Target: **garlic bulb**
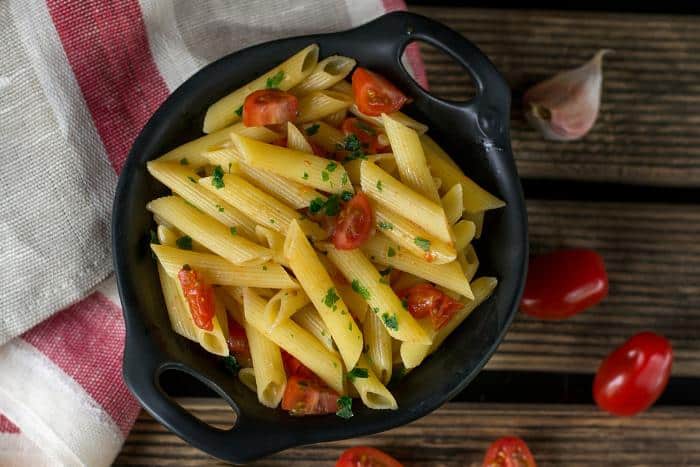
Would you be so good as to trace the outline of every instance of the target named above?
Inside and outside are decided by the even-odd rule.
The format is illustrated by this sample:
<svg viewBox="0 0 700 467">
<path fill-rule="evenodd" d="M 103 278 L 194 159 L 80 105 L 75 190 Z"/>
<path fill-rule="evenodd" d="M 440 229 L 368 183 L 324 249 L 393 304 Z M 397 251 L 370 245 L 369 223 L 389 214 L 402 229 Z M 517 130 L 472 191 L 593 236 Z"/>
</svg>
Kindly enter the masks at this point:
<svg viewBox="0 0 700 467">
<path fill-rule="evenodd" d="M 604 49 L 597 52 L 589 62 L 577 68 L 562 72 L 530 88 L 523 97 L 526 117 L 530 124 L 540 131 L 545 139 L 561 141 L 574 140 L 581 138 L 593 127 L 599 111 L 602 89 L 602 57 L 611 50 Z"/>
</svg>

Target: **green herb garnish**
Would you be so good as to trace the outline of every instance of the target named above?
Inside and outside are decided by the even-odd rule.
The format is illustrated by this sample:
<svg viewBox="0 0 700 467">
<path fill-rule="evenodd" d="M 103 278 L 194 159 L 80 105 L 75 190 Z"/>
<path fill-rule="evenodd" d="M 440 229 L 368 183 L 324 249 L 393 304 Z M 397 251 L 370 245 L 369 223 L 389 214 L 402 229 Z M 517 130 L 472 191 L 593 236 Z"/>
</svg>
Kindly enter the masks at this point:
<svg viewBox="0 0 700 467">
<path fill-rule="evenodd" d="M 354 196 L 354 195 L 352 192 L 348 191 L 343 191 L 341 195 L 341 197 L 342 201 L 347 202 L 351 200 Z"/>
<path fill-rule="evenodd" d="M 351 371 L 347 373 L 347 379 L 351 382 L 356 378 L 368 378 L 369 372 L 368 374 L 368 370 L 369 369 L 356 367 L 351 370 Z"/>
<path fill-rule="evenodd" d="M 349 161 L 357 159 L 366 159 L 362 146 L 359 140 L 356 135 L 350 133 L 344 140 L 342 145 L 340 145 L 340 149 L 343 149 L 351 153 L 346 156 L 345 161 Z"/>
<path fill-rule="evenodd" d="M 327 182 L 328 180 L 329 182 L 329 174 L 326 170 L 322 171 L 321 176 L 322 180 Z"/>
<path fill-rule="evenodd" d="M 187 177 L 189 181 L 196 184 L 197 182 L 198 181 L 193 178 L 194 177 L 189 176 Z"/>
<path fill-rule="evenodd" d="M 376 187 L 378 191 L 382 192 L 383 191 L 382 182 L 383 181 L 379 180 L 376 183 Z"/>
<path fill-rule="evenodd" d="M 230 227 L 230 232 L 232 236 L 236 236 L 237 234 L 237 229 L 234 225 L 233 227 Z"/>
<path fill-rule="evenodd" d="M 424 251 L 426 251 L 426 252 L 430 250 L 430 240 L 419 237 L 414 238 L 414 243 L 420 248 Z"/>
<path fill-rule="evenodd" d="M 179 159 L 181 160 L 179 161 L 181 165 L 188 165 L 189 163 L 187 159 L 188 158 L 181 158 L 183 159 Z"/>
<path fill-rule="evenodd" d="M 241 117 L 243 112 L 243 105 L 242 105 L 234 111 L 237 116 L 238 114 L 238 117 Z"/>
<path fill-rule="evenodd" d="M 278 88 L 281 83 L 283 80 L 285 75 L 284 71 L 281 70 L 271 77 L 267 78 L 266 83 L 266 88 L 270 89 L 277 88 Z"/>
<path fill-rule="evenodd" d="M 213 170 L 212 185 L 218 189 L 220 189 L 224 187 L 224 182 L 223 180 L 224 172 L 221 166 L 217 165 Z"/>
<path fill-rule="evenodd" d="M 337 401 L 337 406 L 338 410 L 336 411 L 336 415 L 340 417 L 345 419 L 349 419 L 353 417 L 352 406 L 352 399 L 347 396 L 341 396 Z"/>
<path fill-rule="evenodd" d="M 177 239 L 176 242 L 177 247 L 184 250 L 192 250 L 192 238 L 186 235 Z"/>
<path fill-rule="evenodd" d="M 398 319 L 396 314 L 390 315 L 387 313 L 383 313 L 382 315 L 382 319 L 386 327 L 395 331 L 398 331 L 399 326 L 398 325 Z"/>
<path fill-rule="evenodd" d="M 357 293 L 361 296 L 366 300 L 370 299 L 370 294 L 369 290 L 360 283 L 358 279 L 354 279 L 351 284 L 352 290 Z"/>
<path fill-rule="evenodd" d="M 302 178 L 302 179 L 307 180 L 308 180 L 309 176 L 307 172 L 304 172 Z"/>
<path fill-rule="evenodd" d="M 220 206 L 222 205 L 216 204 L 216 208 L 217 208 L 219 212 L 224 212 L 224 207 Z"/>
<path fill-rule="evenodd" d="M 329 162 L 326 167 L 326 169 L 328 172 L 332 172 L 337 168 L 338 164 L 335 162 Z"/>
<path fill-rule="evenodd" d="M 327 307 L 331 308 L 334 306 L 336 302 L 340 300 L 340 298 L 333 287 L 329 288 L 324 298 L 323 297 L 323 302 Z"/>
<path fill-rule="evenodd" d="M 325 202 L 322 198 L 318 197 L 311 200 L 309 207 L 310 213 L 314 214 L 318 213 L 324 206 Z"/>
<path fill-rule="evenodd" d="M 393 224 L 391 223 L 382 221 L 378 224 L 381 229 L 386 230 L 393 230 Z"/>
<path fill-rule="evenodd" d="M 236 359 L 234 355 L 230 355 L 228 356 L 223 358 L 223 363 L 226 370 L 233 374 L 237 374 L 240 368 L 240 366 Z"/>
<path fill-rule="evenodd" d="M 394 248 L 392 247 L 388 247 L 387 254 L 388 257 L 392 257 L 396 255 L 396 252 Z"/>
</svg>

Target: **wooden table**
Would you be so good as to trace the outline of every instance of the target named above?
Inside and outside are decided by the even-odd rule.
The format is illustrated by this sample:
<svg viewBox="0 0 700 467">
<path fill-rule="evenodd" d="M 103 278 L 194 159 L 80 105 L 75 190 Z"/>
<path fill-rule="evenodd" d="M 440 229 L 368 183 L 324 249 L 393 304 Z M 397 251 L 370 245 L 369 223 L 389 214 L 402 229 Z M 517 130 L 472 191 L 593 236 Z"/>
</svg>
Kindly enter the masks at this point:
<svg viewBox="0 0 700 467">
<path fill-rule="evenodd" d="M 293 449 L 254 464 L 276 466 L 332 466 L 339 453 L 350 445 L 365 444 L 381 447 L 409 465 L 452 466 L 478 465 L 490 440 L 509 433 L 525 437 L 541 466 L 700 465 L 700 176 L 700 17 L 431 7 L 416 7 L 412 10 L 443 22 L 477 43 L 506 76 L 514 91 L 512 130 L 513 144 L 527 199 L 532 252 L 565 247 L 589 247 L 604 255 L 611 283 L 610 295 L 600 306 L 564 322 L 550 323 L 519 316 L 486 370 L 460 398 L 432 414 L 405 427 L 366 438 Z M 666 395 L 652 411 L 632 419 L 613 418 L 598 411 L 590 400 L 590 381 L 601 358 L 631 335 L 647 328 L 669 336 L 675 349 L 673 377 Z M 528 85 L 555 72 L 578 65 L 602 47 L 616 51 L 605 58 L 604 106 L 594 130 L 580 142 L 547 143 L 524 123 L 518 100 Z M 143 413 L 115 465 L 219 465 L 216 461 L 185 444 Z M 433 49 L 422 48 L 433 93 L 453 100 L 466 97 L 467 72 Z M 211 424 L 230 420 L 230 413 L 218 400 L 183 400 L 183 404 Z"/>
</svg>

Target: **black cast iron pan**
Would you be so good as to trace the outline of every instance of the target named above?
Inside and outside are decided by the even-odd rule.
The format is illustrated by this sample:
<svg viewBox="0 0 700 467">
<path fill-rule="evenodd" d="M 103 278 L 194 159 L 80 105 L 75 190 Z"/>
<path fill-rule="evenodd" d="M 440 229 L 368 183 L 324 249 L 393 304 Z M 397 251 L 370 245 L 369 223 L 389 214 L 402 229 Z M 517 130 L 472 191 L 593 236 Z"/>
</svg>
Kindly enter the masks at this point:
<svg viewBox="0 0 700 467">
<path fill-rule="evenodd" d="M 441 24 L 418 15 L 401 12 L 389 14 L 356 29 L 338 33 L 291 38 L 258 45 L 224 57 L 201 70 L 177 89 L 160 107 L 136 139 L 120 177 L 113 209 L 113 254 L 127 331 L 123 373 L 127 384 L 147 411 L 186 441 L 212 455 L 234 463 L 244 463 L 293 446 L 372 434 L 407 423 L 432 411 L 461 391 L 487 362 L 504 335 L 516 311 L 524 283 L 527 260 L 526 212 L 510 146 L 509 131 L 510 92 L 503 78 L 482 52 L 466 39 Z M 210 104 L 313 42 L 320 45 L 321 57 L 337 53 L 355 58 L 359 64 L 383 74 L 414 98 L 414 103 L 405 110 L 430 126 L 430 134 L 446 149 L 471 178 L 507 202 L 507 207 L 487 214 L 484 238 L 475 244 L 481 263 L 479 275 L 495 275 L 500 282 L 493 296 L 481 306 L 447 339 L 442 348 L 392 388 L 400 408 L 395 412 L 375 411 L 354 404 L 355 417 L 347 420 L 332 416 L 298 418 L 259 405 L 255 395 L 224 370 L 219 361 L 171 330 L 159 286 L 156 266 L 149 252 L 148 234 L 154 223 L 145 207 L 149 200 L 167 194 L 166 188 L 147 175 L 146 162 L 185 142 L 200 136 L 204 113 Z M 466 103 L 448 102 L 432 97 L 412 80 L 399 60 L 406 45 L 417 38 L 443 50 L 467 69 L 476 86 L 476 96 Z M 159 377 L 168 368 L 186 372 L 201 381 L 230 403 L 239 417 L 231 430 L 220 430 L 203 423 L 172 401 L 160 388 Z"/>
</svg>

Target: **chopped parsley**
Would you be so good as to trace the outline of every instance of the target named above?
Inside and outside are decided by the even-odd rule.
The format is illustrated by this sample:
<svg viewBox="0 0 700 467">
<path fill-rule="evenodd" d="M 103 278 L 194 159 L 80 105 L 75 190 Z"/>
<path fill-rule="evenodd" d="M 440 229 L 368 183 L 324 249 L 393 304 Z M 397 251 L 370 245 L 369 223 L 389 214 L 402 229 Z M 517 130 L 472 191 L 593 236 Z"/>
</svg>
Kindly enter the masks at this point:
<svg viewBox="0 0 700 467">
<path fill-rule="evenodd" d="M 323 181 L 329 181 L 329 173 L 325 170 L 321 172 L 321 177 Z"/>
<path fill-rule="evenodd" d="M 262 268 L 263 271 L 267 271 L 268 269 L 266 265 L 263 265 Z"/>
<path fill-rule="evenodd" d="M 349 161 L 357 159 L 366 159 L 361 143 L 355 134 L 349 134 L 344 140 L 340 148 L 345 150 L 349 152 L 344 161 Z"/>
<path fill-rule="evenodd" d="M 187 177 L 189 181 L 196 184 L 198 182 L 191 176 L 189 176 Z"/>
<path fill-rule="evenodd" d="M 334 307 L 335 304 L 340 298 L 333 287 L 329 288 L 323 300 L 323 302 L 326 306 L 330 308 Z"/>
<path fill-rule="evenodd" d="M 235 110 L 235 114 L 239 117 L 241 117 L 243 112 L 243 105 L 240 106 L 240 107 Z"/>
<path fill-rule="evenodd" d="M 341 199 L 345 202 L 347 202 L 351 200 L 354 196 L 354 195 L 352 192 L 348 191 L 343 191 L 341 195 Z"/>
<path fill-rule="evenodd" d="M 396 331 L 398 331 L 399 326 L 398 325 L 398 319 L 396 314 L 390 315 L 387 313 L 383 313 L 381 317 L 384 323 L 387 328 Z"/>
<path fill-rule="evenodd" d="M 378 307 L 374 307 L 371 309 L 373 313 L 378 314 L 380 310 Z"/>
<path fill-rule="evenodd" d="M 325 201 L 319 197 L 313 199 L 309 205 L 309 209 L 312 214 L 317 214 L 323 210 L 325 215 L 330 216 L 335 216 L 339 213 L 340 209 L 340 196 L 333 194 Z"/>
<path fill-rule="evenodd" d="M 233 227 L 230 227 L 230 232 L 232 236 L 236 236 L 237 234 L 237 229 L 234 225 Z"/>
<path fill-rule="evenodd" d="M 270 89 L 277 88 L 278 88 L 281 83 L 283 80 L 285 75 L 284 71 L 281 70 L 271 77 L 267 78 L 266 83 L 266 88 Z"/>
<path fill-rule="evenodd" d="M 338 165 L 336 162 L 329 162 L 326 167 L 326 170 L 329 172 L 334 172 Z"/>
<path fill-rule="evenodd" d="M 272 224 L 275 224 L 275 220 L 271 218 L 270 220 L 269 218 L 269 222 Z"/>
<path fill-rule="evenodd" d="M 318 197 L 311 200 L 309 207 L 310 213 L 314 214 L 318 213 L 324 206 L 325 202 L 322 198 Z"/>
<path fill-rule="evenodd" d="M 183 159 L 179 159 L 181 160 L 179 161 L 181 165 L 188 165 L 189 163 L 187 159 L 188 158 L 181 158 Z"/>
<path fill-rule="evenodd" d="M 311 136 L 317 133 L 320 127 L 320 125 L 316 123 L 306 128 L 305 130 L 307 134 L 307 135 Z"/>
<path fill-rule="evenodd" d="M 380 180 L 378 180 L 376 184 L 376 187 L 378 191 L 382 192 L 383 190 L 382 181 Z"/>
<path fill-rule="evenodd" d="M 221 205 L 217 204 L 216 203 L 216 208 L 217 208 L 219 212 L 224 212 L 224 208 Z"/>
<path fill-rule="evenodd" d="M 337 406 L 338 410 L 336 411 L 336 415 L 340 417 L 345 419 L 349 419 L 353 417 L 352 406 L 352 399 L 348 396 L 341 396 L 337 401 Z"/>
<path fill-rule="evenodd" d="M 240 368 L 240 366 L 236 359 L 234 355 L 230 355 L 228 356 L 223 358 L 223 364 L 226 370 L 233 374 L 237 374 Z"/>
<path fill-rule="evenodd" d="M 407 310 L 408 310 L 408 300 L 406 298 L 402 298 L 404 299 L 401 299 L 401 303 L 403 308 Z"/>
<path fill-rule="evenodd" d="M 419 237 L 414 238 L 414 243 L 420 248 L 424 251 L 426 251 L 426 252 L 430 250 L 430 240 Z"/>
<path fill-rule="evenodd" d="M 228 164 L 228 173 L 231 174 L 232 164 L 230 161 Z"/>
<path fill-rule="evenodd" d="M 302 179 L 307 180 L 308 180 L 309 176 L 307 172 L 304 172 L 302 178 Z"/>
<path fill-rule="evenodd" d="M 388 257 L 392 257 L 396 255 L 396 252 L 394 248 L 392 247 L 388 247 L 387 254 Z"/>
<path fill-rule="evenodd" d="M 192 250 L 192 238 L 186 235 L 177 239 L 176 242 L 177 247 L 184 250 Z"/>
<path fill-rule="evenodd" d="M 224 182 L 223 180 L 224 172 L 221 166 L 217 165 L 213 170 L 212 185 L 218 189 L 220 189 L 224 187 Z"/>
<path fill-rule="evenodd" d="M 347 173 L 343 173 L 343 175 L 341 177 L 341 184 L 344 185 L 348 184 L 348 182 L 349 182 Z"/>
<path fill-rule="evenodd" d="M 368 369 L 364 368 L 356 367 L 351 370 L 351 371 L 347 373 L 347 379 L 351 382 L 356 378 L 365 378 L 365 379 L 369 377 Z"/>
<path fill-rule="evenodd" d="M 361 296 L 366 300 L 370 299 L 370 294 L 369 290 L 360 283 L 358 279 L 353 279 L 352 283 L 351 284 L 352 290 Z"/>
<path fill-rule="evenodd" d="M 390 283 L 390 277 L 388 276 L 389 275 L 385 276 L 384 275 L 380 277 L 379 282 L 380 283 L 387 285 L 391 284 Z"/>
<path fill-rule="evenodd" d="M 393 224 L 391 223 L 382 221 L 378 224 L 381 229 L 386 230 L 393 230 Z"/>
</svg>

